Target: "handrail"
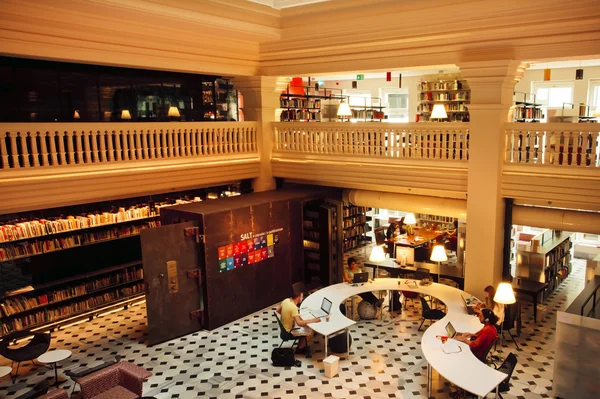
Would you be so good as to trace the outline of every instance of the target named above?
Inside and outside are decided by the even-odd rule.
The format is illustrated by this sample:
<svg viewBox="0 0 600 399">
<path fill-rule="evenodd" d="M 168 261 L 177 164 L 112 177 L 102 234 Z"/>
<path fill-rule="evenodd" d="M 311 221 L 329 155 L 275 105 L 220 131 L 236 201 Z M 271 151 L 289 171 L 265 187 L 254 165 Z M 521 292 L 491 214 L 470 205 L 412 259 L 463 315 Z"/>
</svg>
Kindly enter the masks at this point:
<svg viewBox="0 0 600 399">
<path fill-rule="evenodd" d="M 593 296 L 593 304 L 592 309 L 591 309 L 586 316 L 588 316 L 595 311 L 595 308 L 597 303 L 596 298 L 596 294 L 598 290 L 599 288 L 600 290 L 600 282 L 593 291 L 587 298 L 581 307 L 581 311 L 580 315 L 583 316 L 584 314 L 584 309 L 587 304 Z"/>
<path fill-rule="evenodd" d="M 273 153 L 286 154 L 321 154 L 331 156 L 365 156 L 383 158 L 406 159 L 437 160 L 467 161 L 469 156 L 469 137 L 470 131 L 468 123 L 345 123 L 273 122 L 274 142 Z"/>
<path fill-rule="evenodd" d="M 179 159 L 236 154 L 257 153 L 257 135 L 259 126 L 257 122 L 158 122 L 136 123 L 119 122 L 115 123 L 0 123 L 0 170 L 24 170 L 32 168 L 63 167 L 82 165 L 112 164 L 129 161 Z"/>
</svg>

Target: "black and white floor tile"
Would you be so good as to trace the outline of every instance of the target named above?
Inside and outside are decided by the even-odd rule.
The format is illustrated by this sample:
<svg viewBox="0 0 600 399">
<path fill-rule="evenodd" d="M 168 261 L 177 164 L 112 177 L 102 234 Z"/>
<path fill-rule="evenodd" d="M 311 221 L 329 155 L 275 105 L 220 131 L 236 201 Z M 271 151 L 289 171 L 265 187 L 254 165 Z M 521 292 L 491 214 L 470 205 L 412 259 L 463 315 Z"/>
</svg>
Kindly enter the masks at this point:
<svg viewBox="0 0 600 399">
<path fill-rule="evenodd" d="M 144 384 L 144 395 L 159 398 L 190 398 L 194 397 L 228 399 L 233 398 L 369 398 L 373 399 L 396 398 L 427 398 L 426 363 L 420 348 L 422 332 L 418 332 L 420 303 L 408 301 L 408 309 L 393 319 L 386 315 L 383 321 L 360 321 L 350 330 L 353 341 L 350 360 L 340 359 L 338 376 L 330 379 L 324 376 L 322 341 L 317 336 L 312 344 L 314 357 L 307 359 L 300 355 L 301 367 L 278 368 L 271 365 L 270 352 L 280 343 L 278 326 L 269 308 L 212 332 L 202 331 L 152 347 L 146 346 L 146 316 L 143 304 L 54 332 L 51 347 L 71 349 L 73 356 L 60 364 L 60 372 L 85 365 L 92 366 L 118 354 L 126 360 L 151 370 L 154 375 Z M 518 352 L 513 342 L 504 340 L 500 355 L 516 352 L 519 362 L 512 379 L 510 392 L 503 395 L 507 399 L 553 398 L 552 381 L 556 312 L 566 307 L 582 288 L 586 263 L 575 259 L 573 274 L 546 300 L 547 314 L 543 322 L 536 325 L 531 322 L 532 310 L 530 305 L 525 306 L 524 328 L 517 340 L 522 349 Z M 54 371 L 26 364 L 20 370 L 21 375 L 14 385 L 6 376 L 0 383 L 0 398 L 13 399 L 26 392 L 41 379 L 53 380 Z M 435 398 L 448 398 L 452 387 L 434 372 Z M 72 391 L 73 384 L 70 380 L 59 388 Z M 6 359 L 0 359 L 0 365 L 11 365 Z"/>
</svg>

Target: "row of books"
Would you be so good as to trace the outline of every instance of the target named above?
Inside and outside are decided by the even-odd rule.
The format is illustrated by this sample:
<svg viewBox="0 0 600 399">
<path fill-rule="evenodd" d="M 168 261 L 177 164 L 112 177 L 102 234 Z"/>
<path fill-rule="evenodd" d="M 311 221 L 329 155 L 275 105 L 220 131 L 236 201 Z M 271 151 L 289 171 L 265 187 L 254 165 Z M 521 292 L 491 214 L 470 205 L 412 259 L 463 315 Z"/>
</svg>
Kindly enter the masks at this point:
<svg viewBox="0 0 600 399">
<path fill-rule="evenodd" d="M 109 292 L 80 301 L 71 303 L 67 305 L 55 308 L 48 308 L 19 317 L 8 319 L 0 319 L 2 333 L 3 335 L 29 328 L 45 323 L 53 322 L 83 312 L 90 310 L 105 304 L 130 297 L 144 292 L 144 286 L 142 282 L 133 286 L 124 288 Z"/>
<path fill-rule="evenodd" d="M 56 302 L 80 296 L 111 286 L 141 279 L 143 278 L 143 268 L 131 268 L 124 270 L 117 274 L 95 279 L 86 283 L 45 292 L 35 296 L 18 296 L 6 298 L 4 302 L 0 303 L 0 307 L 4 316 L 9 316 Z"/>
<path fill-rule="evenodd" d="M 29 256 L 37 255 L 54 251 L 111 240 L 139 234 L 141 229 L 158 226 L 160 221 L 150 221 L 142 224 L 116 227 L 106 230 L 96 231 L 44 240 L 35 240 L 20 242 L 13 244 L 6 244 L 0 247 L 0 261 L 7 261 Z"/>
<path fill-rule="evenodd" d="M 364 234 L 369 231 L 370 231 L 369 226 L 365 225 L 359 225 L 346 229 L 344 229 L 344 238 L 348 238 L 363 234 Z"/>
<path fill-rule="evenodd" d="M 464 100 L 465 101 L 469 100 L 469 92 L 454 92 L 450 93 L 446 92 L 425 92 L 420 94 L 420 101 L 460 101 Z"/>
<path fill-rule="evenodd" d="M 299 98 L 290 98 L 290 99 L 281 97 L 280 102 L 282 108 L 321 108 L 321 100 L 317 99 L 315 100 L 311 100 Z"/>
<path fill-rule="evenodd" d="M 344 228 L 346 228 L 351 227 L 357 224 L 366 223 L 367 221 L 367 216 L 363 214 L 359 215 L 356 215 L 356 216 L 345 219 L 343 221 Z"/>
<path fill-rule="evenodd" d="M 0 226 L 0 242 L 4 242 L 53 234 L 92 227 L 109 224 L 112 224 L 155 216 L 154 212 L 151 212 L 149 206 L 137 208 L 131 208 L 127 210 L 124 208 L 119 208 L 118 212 L 113 213 L 107 212 L 77 216 L 69 216 L 52 220 L 44 219 L 34 220 Z"/>
<path fill-rule="evenodd" d="M 371 210 L 371 208 L 358 206 L 344 206 L 343 211 L 343 217 L 345 218 L 366 213 L 366 212 Z"/>
<path fill-rule="evenodd" d="M 428 81 L 419 82 L 417 85 L 418 90 L 423 91 L 427 91 L 431 90 L 435 91 L 440 90 L 463 90 L 463 82 L 459 80 L 455 80 L 453 81 L 440 81 L 426 82 Z"/>
</svg>

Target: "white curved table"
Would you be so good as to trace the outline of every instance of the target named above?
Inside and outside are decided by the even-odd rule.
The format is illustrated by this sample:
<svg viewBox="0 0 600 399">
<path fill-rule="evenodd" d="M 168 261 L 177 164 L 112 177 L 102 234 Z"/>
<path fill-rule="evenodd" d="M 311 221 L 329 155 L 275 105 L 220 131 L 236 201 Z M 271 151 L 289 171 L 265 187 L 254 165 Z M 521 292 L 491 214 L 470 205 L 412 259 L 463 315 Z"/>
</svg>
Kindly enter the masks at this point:
<svg viewBox="0 0 600 399">
<path fill-rule="evenodd" d="M 39 356 L 37 360 L 42 363 L 49 364 L 53 365 L 55 373 L 55 381 L 54 386 L 58 387 L 62 383 L 66 381 L 59 381 L 57 371 L 57 363 L 61 361 L 65 360 L 71 357 L 73 353 L 69 350 L 63 349 L 57 349 L 52 351 L 47 352 Z"/>
<path fill-rule="evenodd" d="M 323 297 L 327 298 L 333 303 L 329 322 L 311 323 L 310 327 L 316 332 L 325 336 L 325 342 L 327 342 L 327 336 L 356 324 L 340 312 L 339 305 L 347 298 L 365 292 L 380 290 L 399 290 L 416 292 L 432 296 L 442 301 L 447 307 L 447 313 L 445 317 L 431 325 L 424 333 L 421 342 L 421 347 L 428 364 L 428 387 L 430 376 L 430 367 L 434 368 L 442 376 L 452 383 L 480 397 L 484 397 L 493 390 L 506 378 L 505 374 L 487 366 L 474 356 L 467 344 L 452 339 L 453 346 L 461 348 L 460 352 L 447 354 L 442 349 L 442 344 L 435 336 L 442 335 L 447 335 L 445 327 L 448 322 L 452 322 L 457 331 L 474 333 L 480 330 L 482 326 L 478 318 L 467 313 L 462 296 L 471 296 L 463 291 L 449 286 L 434 283 L 429 286 L 421 286 L 417 280 L 417 288 L 407 286 L 406 282 L 415 280 L 387 278 L 380 278 L 362 285 L 353 285 L 346 283 L 342 283 L 326 287 L 310 295 L 303 301 L 301 309 L 320 309 Z"/>
<path fill-rule="evenodd" d="M 2 378 L 12 373 L 12 368 L 7 366 L 0 366 L 0 378 Z"/>
</svg>

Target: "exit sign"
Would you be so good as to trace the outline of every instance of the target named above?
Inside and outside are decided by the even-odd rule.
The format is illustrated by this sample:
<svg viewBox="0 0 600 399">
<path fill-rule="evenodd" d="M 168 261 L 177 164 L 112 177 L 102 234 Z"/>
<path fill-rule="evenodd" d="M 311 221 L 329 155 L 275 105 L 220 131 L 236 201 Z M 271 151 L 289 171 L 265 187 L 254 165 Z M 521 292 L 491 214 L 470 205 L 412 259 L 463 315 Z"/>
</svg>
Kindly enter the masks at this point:
<svg viewBox="0 0 600 399">
<path fill-rule="evenodd" d="M 364 80 L 364 74 L 357 74 L 356 79 L 357 80 Z"/>
</svg>

